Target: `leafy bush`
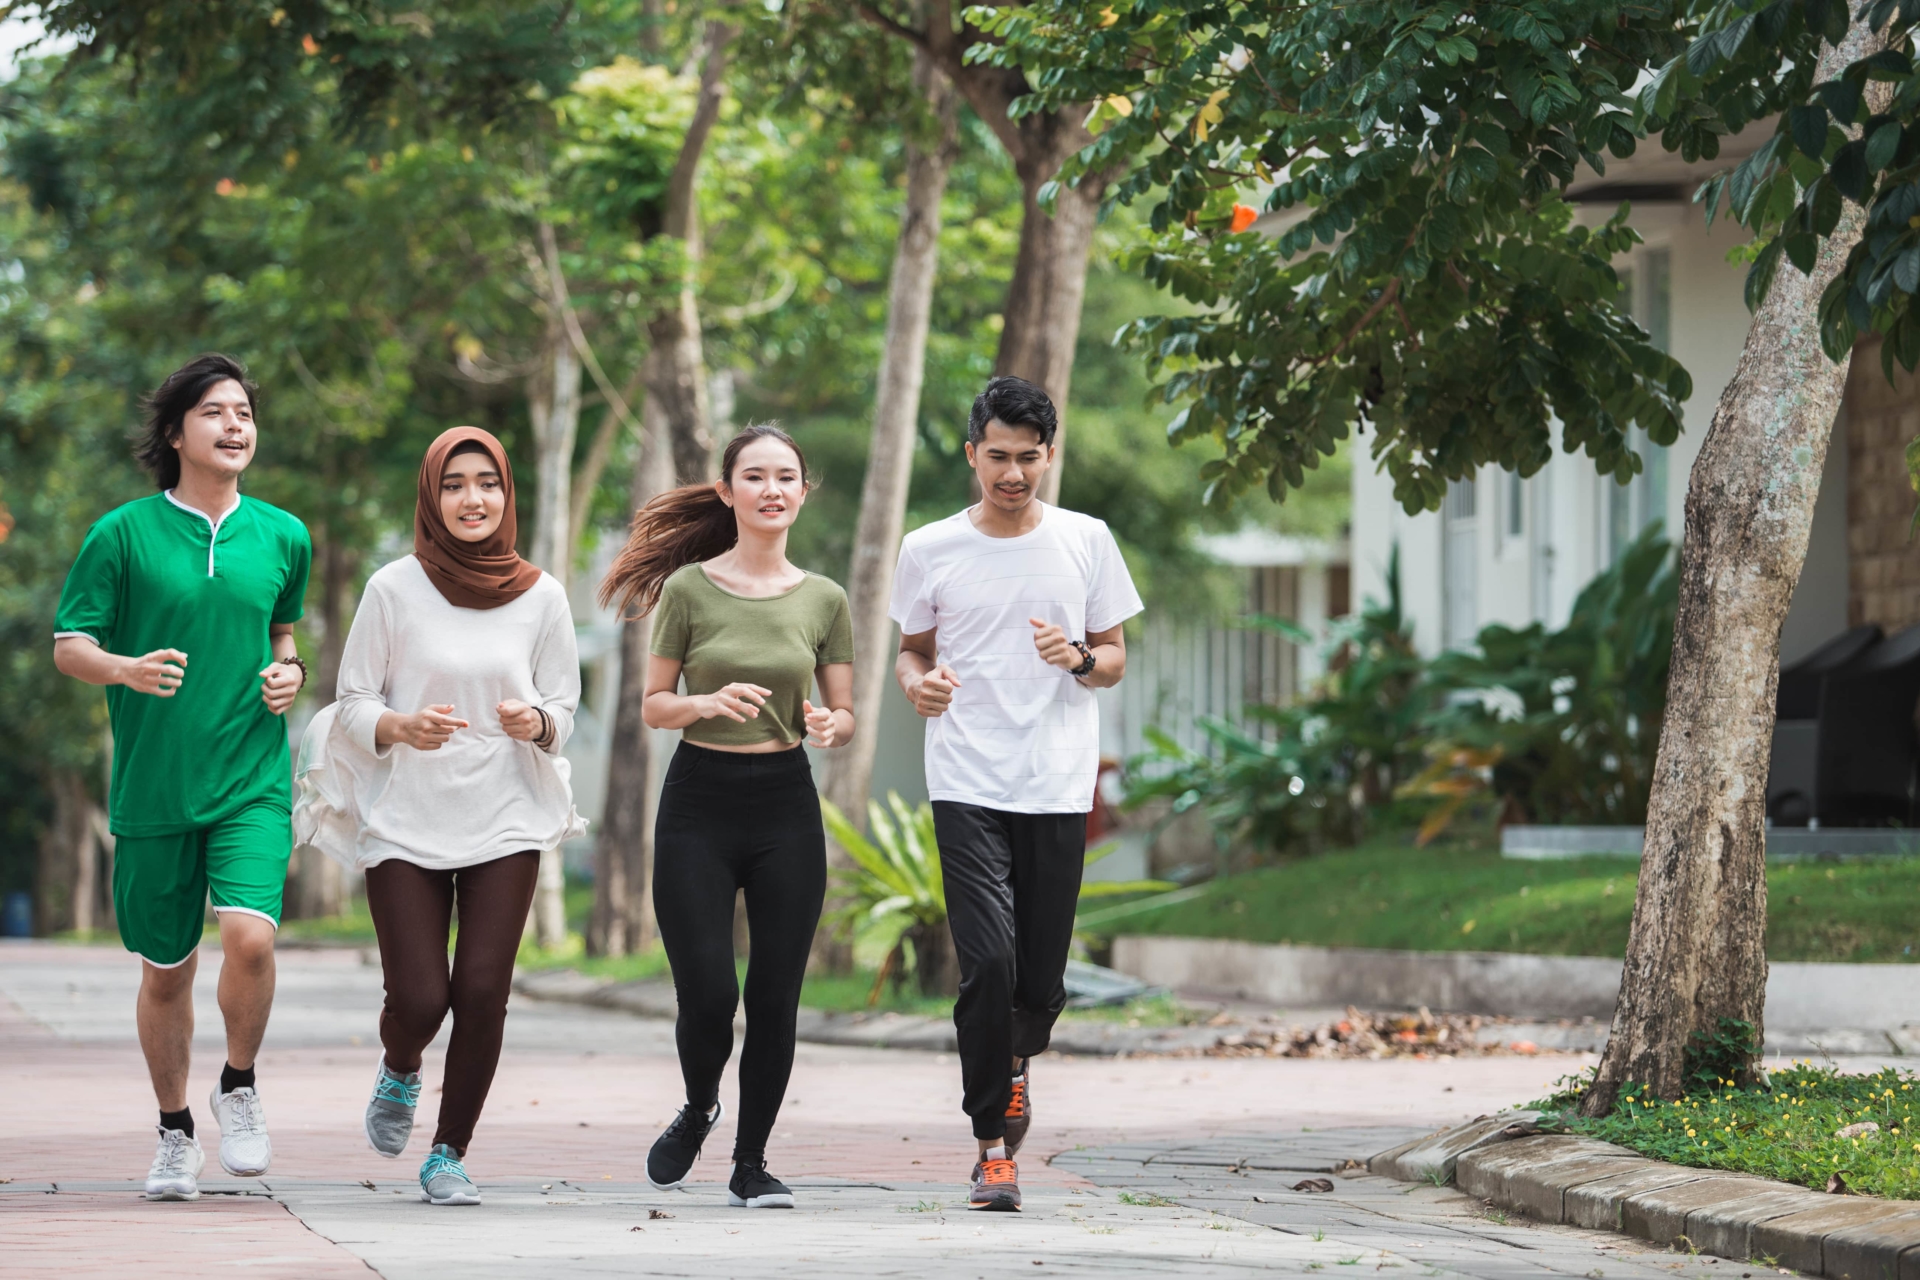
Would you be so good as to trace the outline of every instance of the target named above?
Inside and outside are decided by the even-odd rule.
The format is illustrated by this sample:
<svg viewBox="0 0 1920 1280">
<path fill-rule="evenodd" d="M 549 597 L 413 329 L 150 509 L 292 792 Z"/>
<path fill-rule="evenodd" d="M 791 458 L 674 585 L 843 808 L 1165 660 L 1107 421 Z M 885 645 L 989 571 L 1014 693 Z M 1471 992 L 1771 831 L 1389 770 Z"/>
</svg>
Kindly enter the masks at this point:
<svg viewBox="0 0 1920 1280">
<path fill-rule="evenodd" d="M 1379 805 L 1390 803 L 1399 783 L 1417 769 L 1420 761 L 1416 729 L 1426 708 L 1422 669 L 1401 604 L 1397 552 L 1388 572 L 1389 599 L 1331 624 L 1326 650 L 1328 674 L 1308 696 L 1284 707 L 1248 706 L 1239 725 L 1213 716 L 1197 722 L 1215 750 L 1210 754 L 1187 750 L 1159 730 L 1147 731 L 1151 750 L 1128 761 L 1128 808 L 1158 797 L 1171 797 L 1176 814 L 1199 806 L 1223 842 L 1279 851 L 1308 851 L 1360 842 Z M 1248 624 L 1279 632 L 1297 644 L 1312 643 L 1309 635 L 1284 619 L 1254 618 Z"/>
<path fill-rule="evenodd" d="M 1443 779 L 1459 780 L 1462 767 L 1478 770 L 1485 791 L 1500 800 L 1507 821 L 1585 824 L 1643 824 L 1664 708 L 1677 596 L 1677 575 L 1669 545 L 1652 524 L 1579 593 L 1566 626 L 1550 633 L 1539 623 L 1520 629 L 1490 624 L 1477 637 L 1478 650 L 1442 653 L 1425 674 L 1436 696 L 1421 728 L 1433 765 L 1406 792 L 1437 797 L 1442 820 L 1477 792 L 1471 786 L 1435 787 Z"/>
<path fill-rule="evenodd" d="M 1678 588 L 1671 549 L 1654 524 L 1581 592 L 1564 628 L 1487 626 L 1477 636 L 1477 651 L 1451 651 L 1427 662 L 1418 657 L 1401 607 L 1397 555 L 1388 572 L 1389 599 L 1331 627 L 1325 651 L 1328 675 L 1305 697 L 1285 707 L 1250 706 L 1237 724 L 1204 717 L 1210 752 L 1186 751 L 1162 733 L 1148 732 L 1153 749 L 1129 762 L 1129 805 L 1169 796 L 1177 813 L 1199 806 L 1223 844 L 1288 855 L 1359 843 L 1378 820 L 1422 814 L 1422 844 L 1464 809 L 1479 803 L 1510 821 L 1611 824 L 1644 823 L 1665 698 Z M 1248 624 L 1279 631 L 1301 645 L 1312 639 L 1289 622 L 1260 618 Z"/>
<path fill-rule="evenodd" d="M 883 983 L 891 976 L 898 984 L 912 971 L 923 995 L 952 995 L 957 989 L 957 968 L 946 923 L 947 910 L 931 805 L 910 809 L 896 792 L 888 792 L 888 808 L 869 800 L 869 836 L 863 835 L 831 801 L 821 798 L 823 821 L 831 837 L 856 865 L 833 872 L 840 892 L 828 919 L 847 934 L 875 926 L 893 930 L 893 939 L 868 1002 L 876 1003 Z"/>
</svg>

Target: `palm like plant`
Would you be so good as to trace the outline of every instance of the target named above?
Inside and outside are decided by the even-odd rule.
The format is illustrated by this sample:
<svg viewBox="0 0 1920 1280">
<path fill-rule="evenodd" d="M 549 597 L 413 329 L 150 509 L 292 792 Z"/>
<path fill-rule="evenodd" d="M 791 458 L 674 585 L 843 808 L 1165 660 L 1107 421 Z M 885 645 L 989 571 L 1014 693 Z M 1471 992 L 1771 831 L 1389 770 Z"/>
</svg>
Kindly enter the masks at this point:
<svg viewBox="0 0 1920 1280">
<path fill-rule="evenodd" d="M 896 792 L 889 792 L 887 807 L 870 799 L 868 809 L 870 836 L 861 833 L 835 805 L 822 798 L 823 819 L 829 834 L 856 865 L 836 870 L 837 906 L 827 918 L 848 934 L 867 926 L 895 924 L 899 931 L 881 967 L 868 1004 L 876 1003 L 886 978 L 904 971 L 911 945 L 911 964 L 923 995 L 953 994 L 957 987 L 957 968 L 946 924 L 947 913 L 931 805 L 910 808 Z"/>
</svg>

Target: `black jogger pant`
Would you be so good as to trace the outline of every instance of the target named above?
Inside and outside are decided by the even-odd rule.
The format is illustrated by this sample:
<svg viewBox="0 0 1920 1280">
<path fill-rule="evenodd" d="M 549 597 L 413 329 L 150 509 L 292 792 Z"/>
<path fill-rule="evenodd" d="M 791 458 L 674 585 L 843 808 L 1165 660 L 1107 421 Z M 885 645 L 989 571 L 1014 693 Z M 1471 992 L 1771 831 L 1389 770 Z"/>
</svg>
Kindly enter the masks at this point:
<svg viewBox="0 0 1920 1280">
<path fill-rule="evenodd" d="M 387 1066 L 401 1074 L 419 1069 L 423 1052 L 450 1011 L 453 1019 L 434 1143 L 449 1145 L 464 1155 L 488 1093 L 500 1054 L 514 963 L 537 880 L 539 853 L 527 850 L 456 870 L 428 869 L 396 858 L 381 862 L 366 871 L 367 898 L 381 953 L 385 991 L 379 1026 Z M 449 969 L 447 946 L 451 915 L 457 903 L 460 929 Z"/>
<path fill-rule="evenodd" d="M 959 963 L 960 983 L 954 1016 L 964 1089 L 963 1105 L 978 1140 L 1003 1137 L 1011 1087 L 1011 1060 L 1043 1052 L 1067 997 L 1063 983 L 1084 863 L 1086 814 L 1019 814 L 951 801 L 932 802 L 950 924 Z"/>
<path fill-rule="evenodd" d="M 791 1075 L 799 997 L 826 884 L 825 847 L 820 805 L 804 749 L 762 754 L 722 752 L 682 742 L 670 763 L 661 795 L 656 826 L 653 883 L 655 910 L 679 1000 L 676 1039 L 689 1104 L 700 1110 L 712 1107 L 733 1043 L 733 1022 L 740 995 L 732 941 L 736 890 L 744 890 L 750 942 L 745 988 L 746 1030 L 740 1065 L 740 1095 L 734 1161 L 760 1161 Z"/>
</svg>

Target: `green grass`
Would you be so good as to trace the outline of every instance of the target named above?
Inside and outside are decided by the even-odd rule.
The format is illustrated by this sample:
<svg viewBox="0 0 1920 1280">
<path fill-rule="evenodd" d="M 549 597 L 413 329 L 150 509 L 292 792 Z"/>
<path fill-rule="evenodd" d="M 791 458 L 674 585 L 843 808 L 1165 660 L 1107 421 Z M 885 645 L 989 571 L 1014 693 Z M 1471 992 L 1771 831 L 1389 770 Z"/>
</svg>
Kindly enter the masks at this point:
<svg viewBox="0 0 1920 1280">
<path fill-rule="evenodd" d="M 1396 949 L 1509 951 L 1540 954 L 1623 956 L 1634 903 L 1638 866 L 1632 859 L 1596 857 L 1562 861 L 1507 860 L 1486 845 L 1466 842 L 1422 850 L 1397 837 L 1208 882 L 1192 897 L 1155 907 L 1145 898 L 1121 915 L 1102 907 L 1086 913 L 1092 932 L 1233 938 L 1253 942 Z M 1920 962 L 1920 858 L 1837 863 L 1782 863 L 1769 867 L 1768 953 L 1774 960 Z"/>
<path fill-rule="evenodd" d="M 1920 1199 L 1920 1137 L 1914 1130 L 1916 1075 L 1890 1068 L 1868 1075 L 1844 1075 L 1829 1069 L 1802 1065 L 1772 1073 L 1768 1089 L 1722 1087 L 1712 1094 L 1667 1102 L 1632 1088 L 1623 1093 L 1614 1114 L 1597 1120 L 1573 1116 L 1567 1120 L 1570 1130 L 1628 1147 L 1645 1155 L 1686 1166 L 1745 1172 L 1825 1191 L 1830 1176 L 1838 1172 L 1852 1191 L 1900 1199 Z M 1863 1121 L 1877 1122 L 1881 1131 L 1850 1138 L 1835 1137 L 1836 1131 Z"/>
</svg>

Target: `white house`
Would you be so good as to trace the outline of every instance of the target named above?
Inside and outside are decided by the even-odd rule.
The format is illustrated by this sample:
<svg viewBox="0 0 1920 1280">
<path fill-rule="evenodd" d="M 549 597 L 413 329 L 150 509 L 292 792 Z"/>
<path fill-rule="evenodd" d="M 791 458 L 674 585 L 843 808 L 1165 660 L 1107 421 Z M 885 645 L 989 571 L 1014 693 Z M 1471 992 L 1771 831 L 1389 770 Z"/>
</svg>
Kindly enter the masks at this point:
<svg viewBox="0 0 1920 1280">
<path fill-rule="evenodd" d="M 1688 477 L 1718 399 L 1734 371 L 1751 320 L 1742 300 L 1745 266 L 1727 262 L 1727 253 L 1746 239 L 1742 229 L 1723 219 L 1709 230 L 1691 194 L 1715 169 L 1732 162 L 1772 131 L 1770 125 L 1749 129 L 1712 164 L 1687 165 L 1672 155 L 1644 154 L 1576 184 L 1569 194 L 1596 224 L 1631 199 L 1632 222 L 1646 241 L 1617 265 L 1628 280 L 1633 316 L 1692 373 L 1695 394 L 1684 406 L 1682 436 L 1671 448 L 1642 445 L 1647 470 L 1626 487 L 1598 475 L 1586 455 L 1558 453 L 1546 469 L 1527 479 L 1493 466 L 1451 486 L 1440 511 L 1407 516 L 1392 499 L 1390 479 L 1370 464 L 1368 434 L 1356 440 L 1353 473 L 1352 564 L 1355 602 L 1384 597 L 1389 556 L 1399 547 L 1403 599 L 1422 653 L 1468 645 L 1486 623 L 1563 625 L 1579 591 L 1649 522 L 1659 519 L 1674 542 L 1680 538 Z M 1789 662 L 1850 625 L 1875 621 L 1890 631 L 1920 621 L 1920 561 L 1906 547 L 1906 524 L 1912 509 L 1901 450 L 1920 429 L 1920 407 L 1909 379 L 1890 388 L 1880 370 L 1878 346 L 1867 342 L 1857 353 L 1819 494 L 1805 569 L 1782 635 L 1782 660 Z"/>
</svg>

